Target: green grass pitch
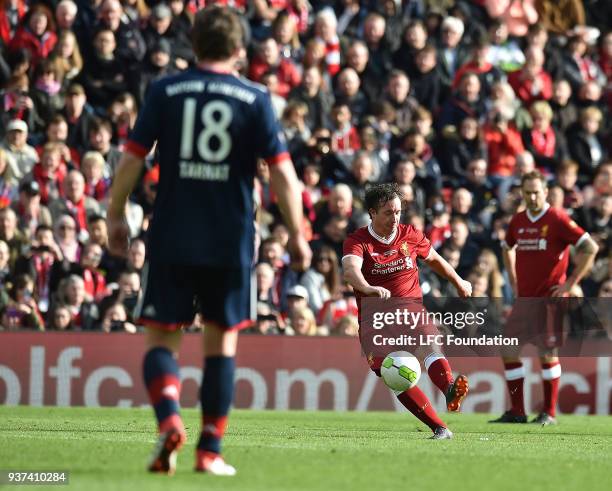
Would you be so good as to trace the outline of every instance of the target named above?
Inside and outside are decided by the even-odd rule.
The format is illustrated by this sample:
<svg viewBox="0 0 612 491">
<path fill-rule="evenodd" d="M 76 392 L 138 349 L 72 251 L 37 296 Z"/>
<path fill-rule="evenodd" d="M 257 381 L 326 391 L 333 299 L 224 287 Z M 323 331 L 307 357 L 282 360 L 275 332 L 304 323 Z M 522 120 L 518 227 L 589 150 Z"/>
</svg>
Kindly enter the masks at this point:
<svg viewBox="0 0 612 491">
<path fill-rule="evenodd" d="M 267 491 L 322 490 L 344 491 L 394 489 L 417 490 L 522 490 L 609 490 L 612 476 L 612 417 L 580 416 L 561 416 L 557 427 L 542 427 L 534 425 L 492 425 L 485 423 L 489 415 L 443 415 L 456 437 L 450 441 L 431 441 L 426 438 L 431 434 L 409 413 L 368 413 L 233 411 L 225 443 L 227 461 L 238 467 L 238 475 L 232 478 L 201 475 L 193 473 L 193 451 L 199 429 L 199 416 L 196 410 L 183 410 L 189 437 L 188 443 L 179 456 L 177 474 L 171 477 L 146 474 L 144 467 L 155 439 L 152 411 L 148 409 L 107 409 L 0 407 L 0 470 L 70 470 L 70 486 L 53 489 L 96 490 L 263 490 Z"/>
</svg>

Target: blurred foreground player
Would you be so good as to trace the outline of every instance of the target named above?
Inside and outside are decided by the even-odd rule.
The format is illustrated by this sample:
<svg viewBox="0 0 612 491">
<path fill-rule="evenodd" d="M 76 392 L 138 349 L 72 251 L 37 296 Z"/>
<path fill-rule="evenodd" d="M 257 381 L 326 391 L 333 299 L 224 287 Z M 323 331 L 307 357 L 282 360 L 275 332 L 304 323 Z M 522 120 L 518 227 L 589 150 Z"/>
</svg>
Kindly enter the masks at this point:
<svg viewBox="0 0 612 491">
<path fill-rule="evenodd" d="M 510 222 L 503 247 L 504 262 L 516 300 L 504 332 L 506 336 L 516 336 L 520 338 L 519 346 L 502 347 L 502 354 L 506 380 L 512 407 L 499 418 L 491 421 L 497 423 L 527 423 L 524 402 L 524 369 L 520 358 L 521 344 L 532 343 L 539 348 L 544 396 L 544 408 L 532 422 L 543 425 L 556 424 L 555 416 L 561 370 L 557 351 L 563 340 L 564 303 L 544 299 L 548 297 L 567 297 L 571 291 L 588 272 L 598 251 L 595 241 L 562 210 L 552 208 L 546 201 L 548 191 L 545 178 L 536 170 L 523 176 L 521 184 L 526 210 L 516 214 Z M 571 275 L 567 276 L 570 245 L 574 245 L 576 250 L 575 266 Z"/>
<path fill-rule="evenodd" d="M 382 184 L 370 188 L 366 193 L 365 204 L 371 218 L 371 224 L 356 231 L 345 239 L 342 260 L 345 278 L 355 290 L 361 310 L 361 298 L 369 296 L 381 298 L 400 297 L 422 299 L 422 293 L 419 282 L 417 258 L 424 260 L 434 271 L 451 282 L 461 298 L 471 297 L 472 285 L 460 277 L 448 262 L 437 253 L 423 233 L 412 226 L 400 224 L 402 194 L 396 184 Z M 458 411 L 468 391 L 468 378 L 461 374 L 454 381 L 450 365 L 438 348 L 421 346 L 414 355 L 422 359 L 431 381 L 445 394 L 448 411 Z M 438 416 L 431 403 L 419 387 L 415 386 L 396 396 L 401 403 L 432 430 L 434 439 L 452 439 L 452 433 Z M 369 367 L 379 376 L 383 358 L 368 356 Z M 417 326 L 413 334 L 417 336 L 421 334 L 438 334 L 437 331 L 428 332 L 433 326 Z"/>
<path fill-rule="evenodd" d="M 152 84 L 115 176 L 108 215 L 110 245 L 113 251 L 124 254 L 127 249 L 128 230 L 124 214 L 126 200 L 141 175 L 145 157 L 156 142 L 159 154 L 160 178 L 149 235 L 149 261 L 144 272 L 144 293 L 139 317 L 147 329 L 147 351 L 143 364 L 144 379 L 159 427 L 160 436 L 149 466 L 151 472 L 174 473 L 177 454 L 185 440 L 185 430 L 179 412 L 180 378 L 177 360 L 181 337 L 181 327 L 192 322 L 195 312 L 194 305 L 199 305 L 205 324 L 203 340 L 204 370 L 201 391 L 202 429 L 197 447 L 195 469 L 217 475 L 234 475 L 236 470 L 221 458 L 221 444 L 233 395 L 234 367 L 238 330 L 251 324 L 250 286 L 254 249 L 254 224 L 253 189 L 257 157 L 264 158 L 270 166 L 271 183 L 290 232 L 290 247 L 295 268 L 302 269 L 308 267 L 311 252 L 300 231 L 302 208 L 297 178 L 274 115 L 267 89 L 233 75 L 242 45 L 242 30 L 238 19 L 228 8 L 210 7 L 196 13 L 191 40 L 199 62 L 195 68 Z"/>
</svg>

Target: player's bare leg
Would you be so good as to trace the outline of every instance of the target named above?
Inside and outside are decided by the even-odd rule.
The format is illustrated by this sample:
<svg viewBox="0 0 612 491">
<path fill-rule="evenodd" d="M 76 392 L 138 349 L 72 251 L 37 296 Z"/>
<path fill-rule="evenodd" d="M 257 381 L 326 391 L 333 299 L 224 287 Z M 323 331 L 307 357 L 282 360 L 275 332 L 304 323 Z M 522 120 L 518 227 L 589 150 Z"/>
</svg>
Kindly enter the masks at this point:
<svg viewBox="0 0 612 491">
<path fill-rule="evenodd" d="M 561 367 L 558 356 L 558 351 L 555 347 L 550 349 L 540 349 L 540 361 L 542 373 L 542 377 L 544 401 L 542 411 L 531 422 L 544 426 L 556 424 L 556 408 L 558 396 L 559 384 L 561 373 Z"/>
<path fill-rule="evenodd" d="M 235 363 L 234 359 L 237 346 L 238 332 L 224 329 L 212 323 L 207 323 L 204 329 L 203 344 L 203 349 L 205 356 L 204 373 L 201 389 L 202 429 L 196 452 L 196 459 L 195 470 L 221 476 L 232 476 L 236 474 L 235 468 L 230 465 L 226 464 L 221 454 L 221 443 L 227 424 L 227 420 L 233 396 Z"/>
<path fill-rule="evenodd" d="M 180 380 L 177 356 L 181 340 L 181 331 L 168 332 L 154 328 L 147 328 L 146 340 L 147 350 L 143 365 L 143 370 L 146 387 L 158 422 L 159 437 L 148 465 L 148 471 L 172 475 L 175 471 L 177 453 L 184 444 L 186 437 L 183 423 L 179 414 Z"/>
<path fill-rule="evenodd" d="M 525 371 L 520 356 L 520 347 L 503 347 L 501 350 L 502 358 L 504 365 L 504 373 L 512 405 L 511 408 L 500 417 L 488 422 L 497 423 L 526 423 L 527 421 L 524 404 L 524 385 Z"/>
</svg>

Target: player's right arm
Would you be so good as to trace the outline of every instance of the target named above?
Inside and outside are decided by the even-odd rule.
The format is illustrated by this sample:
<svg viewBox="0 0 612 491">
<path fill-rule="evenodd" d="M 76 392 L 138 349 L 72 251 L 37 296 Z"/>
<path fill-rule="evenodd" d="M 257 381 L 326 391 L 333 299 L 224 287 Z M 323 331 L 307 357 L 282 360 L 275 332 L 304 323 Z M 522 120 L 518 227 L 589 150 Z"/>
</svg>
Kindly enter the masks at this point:
<svg viewBox="0 0 612 491">
<path fill-rule="evenodd" d="M 130 194 L 138 182 L 145 162 L 145 157 L 158 138 L 161 125 L 161 111 L 162 94 L 158 84 L 154 82 L 149 90 L 147 96 L 134 127 L 126 144 L 124 152 L 116 169 L 110 193 L 110 201 L 107 213 L 107 218 L 109 237 L 109 248 L 112 255 L 127 256 L 129 230 L 125 216 L 126 204 Z"/>
<path fill-rule="evenodd" d="M 310 247 L 304 236 L 302 231 L 303 215 L 301 192 L 296 173 L 292 161 L 287 156 L 274 165 L 270 166 L 270 179 L 271 187 L 277 198 L 279 207 L 289 231 L 289 241 L 288 246 L 291 257 L 293 268 L 304 272 L 310 265 L 312 254 Z"/>
<path fill-rule="evenodd" d="M 515 297 L 517 296 L 518 292 L 517 287 L 516 264 L 516 252 L 515 247 L 510 248 L 506 243 L 502 248 L 502 256 L 504 265 L 506 270 L 508 274 L 509 281 Z"/>
<path fill-rule="evenodd" d="M 391 295 L 389 290 L 383 287 L 370 285 L 366 280 L 361 270 L 363 259 L 356 256 L 346 256 L 342 258 L 342 263 L 344 274 L 344 280 L 350 284 L 355 289 L 367 296 L 379 297 L 385 299 L 390 297 Z"/>
<path fill-rule="evenodd" d="M 257 135 L 258 149 L 259 156 L 264 158 L 270 169 L 270 183 L 272 190 L 277 197 L 279 207 L 289 231 L 289 241 L 288 245 L 293 269 L 304 271 L 310 266 L 312 252 L 303 234 L 303 209 L 301 188 L 290 155 L 287 150 L 285 139 L 274 113 L 270 97 L 267 92 L 266 95 L 260 98 L 257 112 L 254 116 L 255 130 Z"/>
<path fill-rule="evenodd" d="M 507 272 L 509 281 L 515 297 L 518 297 L 518 287 L 516 271 L 516 247 L 515 224 L 516 214 L 511 220 L 508 226 L 505 238 L 502 242 L 502 259 Z"/>
</svg>

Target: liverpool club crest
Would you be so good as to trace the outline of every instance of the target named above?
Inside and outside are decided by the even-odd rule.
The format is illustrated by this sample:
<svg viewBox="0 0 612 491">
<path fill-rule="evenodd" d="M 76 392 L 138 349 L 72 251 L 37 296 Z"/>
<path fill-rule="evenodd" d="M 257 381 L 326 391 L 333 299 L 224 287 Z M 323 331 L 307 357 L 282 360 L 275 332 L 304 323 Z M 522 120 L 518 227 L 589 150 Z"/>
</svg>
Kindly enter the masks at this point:
<svg viewBox="0 0 612 491">
<path fill-rule="evenodd" d="M 403 242 L 400 247 L 400 251 L 404 256 L 408 256 L 410 255 L 410 251 L 407 243 L 405 242 Z"/>
</svg>

